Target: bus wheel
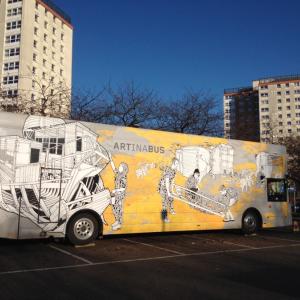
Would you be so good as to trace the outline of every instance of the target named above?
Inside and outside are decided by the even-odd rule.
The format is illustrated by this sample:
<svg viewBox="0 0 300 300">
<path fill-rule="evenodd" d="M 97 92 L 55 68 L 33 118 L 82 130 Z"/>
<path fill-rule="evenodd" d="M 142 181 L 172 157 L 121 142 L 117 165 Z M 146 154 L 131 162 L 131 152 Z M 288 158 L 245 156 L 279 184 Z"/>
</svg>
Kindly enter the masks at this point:
<svg viewBox="0 0 300 300">
<path fill-rule="evenodd" d="M 67 236 L 70 242 L 75 245 L 80 245 L 87 244 L 95 240 L 97 237 L 99 233 L 99 225 L 97 220 L 92 214 L 88 213 L 79 213 L 73 217 L 68 225 L 67 232 Z"/>
<path fill-rule="evenodd" d="M 258 231 L 259 227 L 259 219 L 257 214 L 255 211 L 249 210 L 244 213 L 242 221 L 242 229 L 245 234 L 252 234 Z"/>
</svg>

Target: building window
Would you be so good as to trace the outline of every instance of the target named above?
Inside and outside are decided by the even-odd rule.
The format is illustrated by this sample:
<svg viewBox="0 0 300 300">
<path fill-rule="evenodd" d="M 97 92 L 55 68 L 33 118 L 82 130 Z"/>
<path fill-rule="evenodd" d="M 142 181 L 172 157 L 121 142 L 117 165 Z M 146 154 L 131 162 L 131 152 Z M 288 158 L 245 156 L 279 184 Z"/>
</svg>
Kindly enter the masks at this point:
<svg viewBox="0 0 300 300">
<path fill-rule="evenodd" d="M 44 27 L 46 30 L 48 26 L 48 22 L 46 20 L 44 23 Z"/>
<path fill-rule="evenodd" d="M 287 110 L 291 110 L 291 107 L 289 106 L 286 107 Z"/>
<path fill-rule="evenodd" d="M 42 78 L 45 79 L 46 79 L 46 73 L 44 71 L 42 74 Z"/>
<path fill-rule="evenodd" d="M 8 0 L 8 4 L 17 3 L 18 2 L 22 2 L 22 0 Z"/>
<path fill-rule="evenodd" d="M 300 113 L 296 113 L 296 117 L 300 117 Z"/>
<path fill-rule="evenodd" d="M 55 47 L 55 40 L 52 40 L 52 47 Z"/>
<path fill-rule="evenodd" d="M 282 118 L 282 114 L 279 114 L 278 117 L 279 118 L 281 119 Z"/>
<path fill-rule="evenodd" d="M 288 133 L 292 133 L 292 129 L 288 129 L 288 131 L 287 129 Z"/>
<path fill-rule="evenodd" d="M 51 66 L 51 70 L 54 71 L 55 71 L 55 65 L 53 63 Z"/>
<path fill-rule="evenodd" d="M 64 60 L 61 56 L 60 61 L 60 62 L 63 66 Z"/>
<path fill-rule="evenodd" d="M 291 118 L 291 114 L 287 114 L 287 118 Z"/>
<path fill-rule="evenodd" d="M 38 28 L 34 27 L 34 35 L 37 35 L 38 33 Z"/>
<path fill-rule="evenodd" d="M 52 52 L 52 59 L 55 59 L 55 52 Z"/>
<path fill-rule="evenodd" d="M 44 34 L 44 41 L 47 41 L 47 34 Z"/>
<path fill-rule="evenodd" d="M 296 97 L 295 100 L 295 102 L 300 102 L 300 97 Z"/>
<path fill-rule="evenodd" d="M 64 70 L 60 69 L 60 76 L 63 76 L 63 71 Z"/>
<path fill-rule="evenodd" d="M 286 83 L 285 86 L 288 87 L 290 86 L 289 83 Z"/>
<path fill-rule="evenodd" d="M 39 17 L 38 14 L 35 14 L 35 22 L 38 22 Z"/>
<path fill-rule="evenodd" d="M 283 122 L 279 122 L 279 124 L 278 122 L 279 126 L 283 126 Z"/>
<path fill-rule="evenodd" d="M 300 109 L 300 105 L 295 105 L 295 109 Z"/>
<path fill-rule="evenodd" d="M 35 3 L 35 8 L 38 9 L 39 7 L 39 5 L 37 1 Z"/>
<path fill-rule="evenodd" d="M 281 111 L 282 109 L 282 107 L 278 107 L 278 110 Z"/>
<path fill-rule="evenodd" d="M 300 86 L 300 82 L 295 82 L 295 86 Z"/>
<path fill-rule="evenodd" d="M 33 67 L 32 70 L 32 74 L 36 74 L 36 67 Z"/>
<path fill-rule="evenodd" d="M 281 99 L 277 99 L 278 104 L 279 103 L 282 103 L 282 100 Z"/>
<path fill-rule="evenodd" d="M 278 90 L 277 95 L 281 95 L 281 92 L 279 91 Z"/>
<path fill-rule="evenodd" d="M 15 35 L 6 36 L 6 43 L 12 43 L 19 42 L 21 37 L 21 35 L 19 34 Z"/>
<path fill-rule="evenodd" d="M 290 95 L 290 91 L 286 91 L 286 95 Z"/>
<path fill-rule="evenodd" d="M 4 71 L 15 70 L 15 69 L 19 69 L 19 62 L 8 62 L 10 63 L 5 63 L 4 66 Z"/>
<path fill-rule="evenodd" d="M 13 16 L 19 15 L 22 14 L 22 7 L 20 7 L 18 8 L 8 9 L 7 11 L 7 15 L 8 17 Z"/>
<path fill-rule="evenodd" d="M 19 20 L 20 21 L 15 21 L 9 22 L 6 24 L 6 28 L 7 30 L 11 30 L 19 28 L 21 28 L 21 21 Z"/>
<path fill-rule="evenodd" d="M 47 60 L 43 59 L 43 66 L 46 67 L 46 61 Z"/>
<path fill-rule="evenodd" d="M 268 86 L 266 85 L 262 86 L 260 86 L 260 88 L 261 90 L 268 89 Z"/>
<path fill-rule="evenodd" d="M 287 124 L 289 126 L 291 126 L 291 121 L 288 121 Z"/>
<path fill-rule="evenodd" d="M 17 56 L 20 54 L 20 48 L 13 48 L 9 49 L 6 49 L 5 51 L 5 55 L 6 57 Z"/>
<path fill-rule="evenodd" d="M 281 88 L 281 84 L 277 84 L 277 88 Z"/>
<path fill-rule="evenodd" d="M 3 79 L 3 83 L 4 85 L 9 84 L 19 83 L 18 82 L 18 77 L 17 75 L 15 76 L 5 76 Z"/>
<path fill-rule="evenodd" d="M 300 94 L 300 90 L 295 90 L 295 94 Z"/>
<path fill-rule="evenodd" d="M 62 44 L 60 47 L 60 51 L 63 52 L 64 50 L 64 46 Z"/>
<path fill-rule="evenodd" d="M 38 41 L 34 40 L 33 45 L 34 48 L 37 48 L 37 42 Z"/>
<path fill-rule="evenodd" d="M 290 102 L 290 98 L 286 98 L 286 102 L 289 103 Z"/>
<path fill-rule="evenodd" d="M 56 33 L 56 28 L 53 27 L 52 32 L 54 36 Z"/>
<path fill-rule="evenodd" d="M 44 46 L 43 49 L 43 53 L 46 54 L 47 54 L 47 47 Z"/>
<path fill-rule="evenodd" d="M 268 97 L 268 93 L 261 93 L 261 97 Z"/>
<path fill-rule="evenodd" d="M 62 32 L 61 37 L 62 42 L 64 39 L 64 34 Z"/>
<path fill-rule="evenodd" d="M 269 110 L 269 108 L 262 108 L 261 111 L 264 112 L 268 112 Z"/>
</svg>

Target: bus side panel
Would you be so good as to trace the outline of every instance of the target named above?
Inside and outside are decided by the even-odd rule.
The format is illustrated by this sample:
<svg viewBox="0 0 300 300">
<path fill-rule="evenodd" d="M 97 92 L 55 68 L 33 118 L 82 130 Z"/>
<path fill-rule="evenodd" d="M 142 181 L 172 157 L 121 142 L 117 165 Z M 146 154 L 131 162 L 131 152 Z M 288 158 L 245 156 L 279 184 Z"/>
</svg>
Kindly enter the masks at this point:
<svg viewBox="0 0 300 300">
<path fill-rule="evenodd" d="M 104 228 L 104 234 L 144 232 L 241 228 L 242 217 L 244 212 L 249 208 L 256 208 L 261 214 L 264 227 L 283 226 L 291 223 L 288 205 L 286 202 L 272 203 L 267 202 L 266 178 L 284 178 L 285 170 L 285 147 L 264 144 L 187 135 L 129 128 L 120 128 L 106 127 L 96 131 L 99 135 L 99 142 L 111 152 L 116 168 L 124 163 L 128 166 L 126 181 L 125 193 L 112 205 L 105 211 L 105 218 L 108 224 Z M 108 188 L 112 190 L 116 188 L 117 177 L 111 169 L 107 168 L 102 174 L 102 178 Z M 195 185 L 193 174 L 196 168 L 200 174 Z M 166 186 L 169 179 L 171 195 L 167 195 Z M 119 217 L 121 225 L 114 226 Z M 192 190 L 197 187 L 197 191 Z"/>
</svg>

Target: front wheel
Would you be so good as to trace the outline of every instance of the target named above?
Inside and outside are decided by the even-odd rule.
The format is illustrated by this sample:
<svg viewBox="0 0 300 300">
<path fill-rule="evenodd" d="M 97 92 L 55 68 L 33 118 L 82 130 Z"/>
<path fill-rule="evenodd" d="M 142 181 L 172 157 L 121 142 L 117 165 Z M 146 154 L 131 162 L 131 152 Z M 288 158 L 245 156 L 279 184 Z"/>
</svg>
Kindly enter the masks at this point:
<svg viewBox="0 0 300 300">
<path fill-rule="evenodd" d="M 245 234 L 252 234 L 258 231 L 259 227 L 259 221 L 257 216 L 256 213 L 252 212 L 253 211 L 249 211 L 245 213 L 242 220 L 242 229 Z"/>
<path fill-rule="evenodd" d="M 98 222 L 94 216 L 92 214 L 88 213 L 79 213 L 79 214 L 72 218 L 68 226 L 67 231 L 67 236 L 70 242 L 75 245 L 80 245 L 87 244 L 93 241 L 97 238 L 99 231 L 99 226 Z"/>
</svg>

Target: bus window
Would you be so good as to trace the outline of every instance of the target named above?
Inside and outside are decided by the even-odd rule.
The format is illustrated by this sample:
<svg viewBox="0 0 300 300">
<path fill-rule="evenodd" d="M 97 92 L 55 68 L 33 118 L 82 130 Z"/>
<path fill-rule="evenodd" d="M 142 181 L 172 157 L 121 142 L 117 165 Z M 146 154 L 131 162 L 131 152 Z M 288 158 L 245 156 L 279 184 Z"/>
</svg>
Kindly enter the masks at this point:
<svg viewBox="0 0 300 300">
<path fill-rule="evenodd" d="M 284 179 L 267 179 L 267 191 L 268 201 L 273 202 L 280 202 L 287 201 L 286 192 L 286 183 Z"/>
<path fill-rule="evenodd" d="M 40 151 L 39 149 L 31 148 L 30 163 L 35 163 L 39 162 L 39 157 Z"/>
<path fill-rule="evenodd" d="M 76 151 L 82 151 L 82 138 L 81 137 L 77 137 L 76 144 Z"/>
</svg>

